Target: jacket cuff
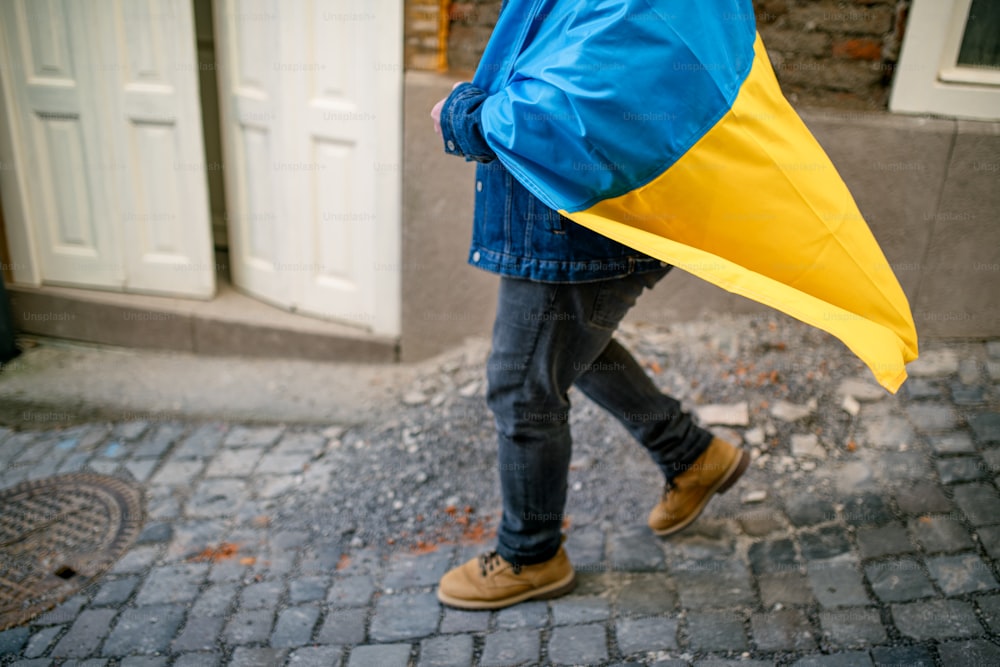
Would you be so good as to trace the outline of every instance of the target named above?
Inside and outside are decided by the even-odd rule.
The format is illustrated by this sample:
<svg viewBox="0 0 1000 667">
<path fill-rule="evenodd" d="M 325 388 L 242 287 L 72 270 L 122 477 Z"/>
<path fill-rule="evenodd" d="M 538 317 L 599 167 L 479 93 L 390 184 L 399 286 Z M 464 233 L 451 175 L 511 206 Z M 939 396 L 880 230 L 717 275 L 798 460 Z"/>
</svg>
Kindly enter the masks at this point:
<svg viewBox="0 0 1000 667">
<path fill-rule="evenodd" d="M 463 83 L 454 89 L 447 99 L 442 109 L 440 121 L 445 150 L 449 154 L 463 156 L 468 160 L 474 160 L 478 162 L 489 162 L 496 159 L 496 155 L 483 138 L 481 127 L 481 107 L 487 96 L 486 92 L 468 83 Z"/>
</svg>

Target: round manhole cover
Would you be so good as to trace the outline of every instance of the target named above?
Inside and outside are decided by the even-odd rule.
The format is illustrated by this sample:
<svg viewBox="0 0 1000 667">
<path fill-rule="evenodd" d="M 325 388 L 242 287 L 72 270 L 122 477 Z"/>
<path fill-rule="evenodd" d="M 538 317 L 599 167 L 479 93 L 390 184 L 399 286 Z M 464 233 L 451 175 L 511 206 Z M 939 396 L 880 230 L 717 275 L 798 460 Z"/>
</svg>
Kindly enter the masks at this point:
<svg viewBox="0 0 1000 667">
<path fill-rule="evenodd" d="M 134 542 L 144 521 L 144 499 L 140 487 L 121 479 L 89 473 L 78 473 L 26 482 L 0 492 L 0 631 L 18 625 L 51 608 L 93 581 L 111 566 Z"/>
</svg>

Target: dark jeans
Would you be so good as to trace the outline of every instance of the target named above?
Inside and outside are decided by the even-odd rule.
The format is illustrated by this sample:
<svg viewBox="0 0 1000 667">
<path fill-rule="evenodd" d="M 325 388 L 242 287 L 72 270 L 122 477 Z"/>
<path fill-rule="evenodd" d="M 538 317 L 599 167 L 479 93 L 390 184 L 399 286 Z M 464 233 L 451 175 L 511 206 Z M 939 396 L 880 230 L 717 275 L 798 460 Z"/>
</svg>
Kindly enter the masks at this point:
<svg viewBox="0 0 1000 667">
<path fill-rule="evenodd" d="M 676 400 L 661 393 L 635 359 L 612 337 L 617 326 L 645 288 L 651 287 L 667 273 L 667 269 L 590 283 L 554 284 L 502 277 L 491 352 L 488 362 L 488 403 L 495 416 L 499 445 L 499 466 L 504 511 L 498 531 L 498 553 L 509 561 L 528 565 L 550 559 L 560 547 L 571 449 L 568 390 L 573 385 L 617 418 L 648 451 L 668 482 L 702 454 L 711 440 L 711 434 L 695 425 Z"/>
</svg>

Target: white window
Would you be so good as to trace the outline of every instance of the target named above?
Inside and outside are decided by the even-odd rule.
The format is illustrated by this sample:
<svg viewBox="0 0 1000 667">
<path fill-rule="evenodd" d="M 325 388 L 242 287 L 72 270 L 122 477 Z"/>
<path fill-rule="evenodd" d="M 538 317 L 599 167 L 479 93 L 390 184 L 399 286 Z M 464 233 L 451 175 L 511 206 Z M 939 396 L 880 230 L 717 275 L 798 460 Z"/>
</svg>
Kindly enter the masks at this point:
<svg viewBox="0 0 1000 667">
<path fill-rule="evenodd" d="M 1000 3 L 995 0 L 913 0 L 890 100 L 890 110 L 897 112 L 931 113 L 964 118 L 1000 120 Z"/>
</svg>

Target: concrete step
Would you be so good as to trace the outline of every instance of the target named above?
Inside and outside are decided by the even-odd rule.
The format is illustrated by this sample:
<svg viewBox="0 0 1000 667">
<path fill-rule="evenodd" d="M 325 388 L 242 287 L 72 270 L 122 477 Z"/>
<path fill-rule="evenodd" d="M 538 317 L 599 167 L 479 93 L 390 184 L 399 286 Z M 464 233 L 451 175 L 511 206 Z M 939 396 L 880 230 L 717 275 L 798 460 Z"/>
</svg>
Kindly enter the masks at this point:
<svg viewBox="0 0 1000 667">
<path fill-rule="evenodd" d="M 240 293 L 229 284 L 221 281 L 215 298 L 205 301 L 50 286 L 38 288 L 8 285 L 15 330 L 20 333 L 133 348 L 187 352 L 204 355 L 362 362 L 394 362 L 399 360 L 398 339 L 371 334 L 361 328 L 301 315 L 280 309 Z"/>
</svg>

